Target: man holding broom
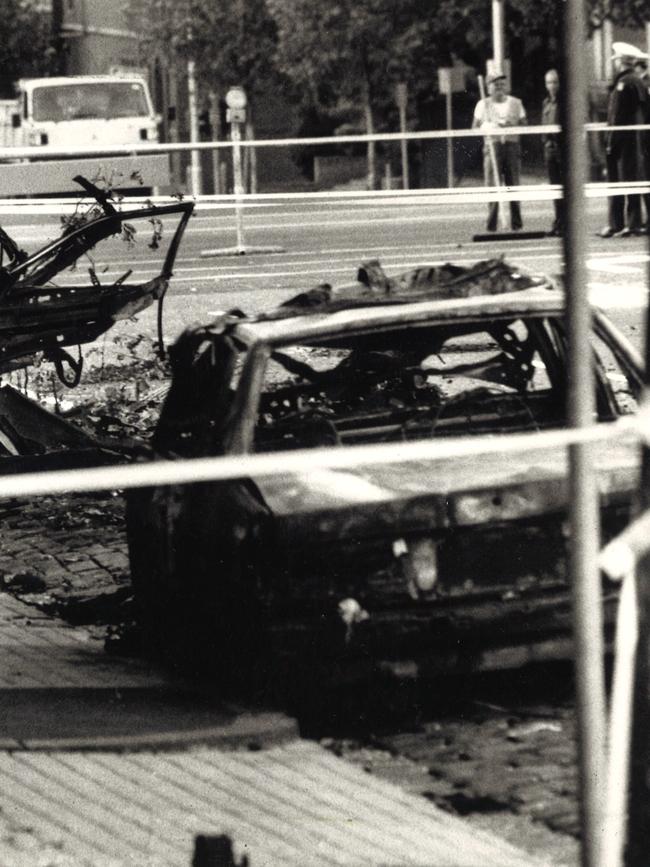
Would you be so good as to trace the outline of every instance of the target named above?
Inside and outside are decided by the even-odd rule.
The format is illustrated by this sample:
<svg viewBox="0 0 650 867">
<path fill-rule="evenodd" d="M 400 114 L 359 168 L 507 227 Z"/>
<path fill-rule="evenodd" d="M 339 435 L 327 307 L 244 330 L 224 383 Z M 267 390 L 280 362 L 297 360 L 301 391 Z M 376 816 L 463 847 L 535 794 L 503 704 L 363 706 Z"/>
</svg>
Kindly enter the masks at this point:
<svg viewBox="0 0 650 867">
<path fill-rule="evenodd" d="M 487 186 L 517 186 L 520 182 L 521 157 L 519 135 L 497 134 L 501 128 L 520 126 L 526 124 L 526 113 L 521 100 L 508 94 L 506 74 L 494 72 L 487 76 L 488 95 L 479 100 L 474 111 L 473 128 L 480 128 L 492 134 L 485 138 L 483 153 L 485 182 Z M 521 230 L 523 226 L 519 201 L 510 201 L 511 227 L 513 231 Z M 487 227 L 488 232 L 496 232 L 499 212 L 499 201 L 489 203 Z"/>
</svg>

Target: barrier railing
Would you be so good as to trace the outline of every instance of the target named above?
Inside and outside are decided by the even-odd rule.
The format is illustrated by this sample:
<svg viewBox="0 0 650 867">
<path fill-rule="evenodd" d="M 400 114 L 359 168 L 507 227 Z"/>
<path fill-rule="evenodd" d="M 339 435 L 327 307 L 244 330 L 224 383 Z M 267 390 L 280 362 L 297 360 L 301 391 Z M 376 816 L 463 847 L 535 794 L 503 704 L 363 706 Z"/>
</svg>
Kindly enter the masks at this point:
<svg viewBox="0 0 650 867">
<path fill-rule="evenodd" d="M 35 159 L 42 160 L 73 156 L 96 156 L 171 153 L 234 148 L 231 139 L 195 142 L 146 142 L 123 145 L 116 144 L 77 148 L 73 150 L 47 145 L 0 148 L 0 160 Z M 445 139 L 497 137 L 504 134 L 504 129 L 488 132 L 478 129 L 425 130 L 410 132 L 365 134 L 311 137 L 289 137 L 269 139 L 242 139 L 239 144 L 245 148 L 312 146 L 331 144 L 347 145 L 356 143 L 413 141 Z M 560 125 L 531 125 L 507 128 L 507 134 L 527 136 L 545 134 L 557 134 L 562 131 Z M 585 125 L 585 132 L 593 132 L 650 130 L 650 125 L 638 124 L 613 127 L 602 123 L 590 123 Z"/>
<path fill-rule="evenodd" d="M 308 473 L 316 469 L 343 469 L 366 464 L 386 464 L 406 461 L 456 459 L 465 457 L 506 452 L 513 454 L 537 449 L 567 447 L 573 444 L 643 438 L 650 440 L 650 414 L 639 414 L 581 429 L 564 429 L 499 436 L 487 441 L 464 437 L 399 443 L 298 450 L 269 454 L 255 454 L 167 461 L 160 460 L 144 464 L 104 466 L 92 469 L 58 470 L 50 472 L 25 473 L 13 476 L 0 476 L 0 498 L 56 494 L 75 491 L 84 492 L 224 480 L 252 476 L 269 476 Z"/>
</svg>

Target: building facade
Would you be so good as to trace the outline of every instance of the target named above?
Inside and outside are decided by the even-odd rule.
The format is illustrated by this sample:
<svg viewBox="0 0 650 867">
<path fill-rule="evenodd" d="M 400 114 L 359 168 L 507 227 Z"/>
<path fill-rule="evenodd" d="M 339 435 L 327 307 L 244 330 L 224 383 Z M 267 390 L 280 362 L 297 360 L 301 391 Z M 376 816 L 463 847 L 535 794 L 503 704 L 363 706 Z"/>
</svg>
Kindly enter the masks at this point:
<svg viewBox="0 0 650 867">
<path fill-rule="evenodd" d="M 110 73 L 125 70 L 137 70 L 139 66 L 138 36 L 127 27 L 122 4 L 119 0 L 58 0 L 57 9 L 53 9 L 54 16 L 59 18 L 59 32 L 65 55 L 65 73 L 69 75 Z"/>
</svg>

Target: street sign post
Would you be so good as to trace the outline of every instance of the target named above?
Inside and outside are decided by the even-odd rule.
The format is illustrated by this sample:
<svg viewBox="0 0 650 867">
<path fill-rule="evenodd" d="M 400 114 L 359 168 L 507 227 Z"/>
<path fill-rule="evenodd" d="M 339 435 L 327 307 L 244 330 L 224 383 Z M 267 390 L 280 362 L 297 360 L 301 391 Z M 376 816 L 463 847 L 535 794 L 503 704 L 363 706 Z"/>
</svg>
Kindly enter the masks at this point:
<svg viewBox="0 0 650 867">
<path fill-rule="evenodd" d="M 463 67 L 438 67 L 438 85 L 440 93 L 444 93 L 446 98 L 446 128 L 449 133 L 453 127 L 452 106 L 452 93 L 465 90 L 465 76 Z M 447 186 L 452 188 L 454 181 L 453 150 L 453 145 L 451 137 L 447 138 Z"/>
<path fill-rule="evenodd" d="M 225 97 L 227 108 L 226 119 L 231 125 L 231 139 L 233 143 L 233 177 L 234 191 L 236 203 L 235 207 L 236 217 L 237 248 L 241 251 L 245 251 L 242 205 L 241 198 L 244 193 L 243 173 L 241 155 L 241 124 L 245 122 L 247 99 L 244 89 L 240 87 L 233 87 L 228 90 Z"/>
<path fill-rule="evenodd" d="M 235 203 L 236 231 L 236 247 L 201 251 L 201 258 L 219 256 L 240 255 L 258 253 L 275 253 L 284 252 L 284 248 L 279 246 L 251 247 L 247 248 L 245 244 L 243 220 L 243 197 L 245 192 L 241 154 L 241 125 L 246 122 L 247 95 L 243 87 L 237 86 L 230 88 L 226 94 L 225 99 L 227 108 L 226 119 L 231 126 L 231 133 L 233 160 L 233 180 Z"/>
</svg>

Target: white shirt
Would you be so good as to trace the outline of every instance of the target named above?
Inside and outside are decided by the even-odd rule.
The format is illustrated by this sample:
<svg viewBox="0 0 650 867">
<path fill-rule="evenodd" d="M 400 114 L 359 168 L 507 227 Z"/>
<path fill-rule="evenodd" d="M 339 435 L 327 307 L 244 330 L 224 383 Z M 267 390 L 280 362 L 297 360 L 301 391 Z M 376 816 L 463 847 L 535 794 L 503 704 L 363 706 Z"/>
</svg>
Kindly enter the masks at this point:
<svg viewBox="0 0 650 867">
<path fill-rule="evenodd" d="M 498 102 L 490 97 L 480 100 L 476 105 L 474 112 L 474 119 L 482 126 L 485 122 L 500 125 L 517 125 L 522 122 L 526 123 L 526 113 L 522 103 L 518 98 L 509 95 L 502 101 Z"/>
<path fill-rule="evenodd" d="M 476 125 L 486 129 L 497 127 L 514 126 L 526 123 L 526 113 L 522 103 L 518 98 L 508 95 L 504 100 L 499 102 L 489 97 L 479 100 L 474 111 L 474 121 Z M 507 137 L 503 136 L 500 140 L 517 141 L 516 137 L 511 136 Z"/>
</svg>

